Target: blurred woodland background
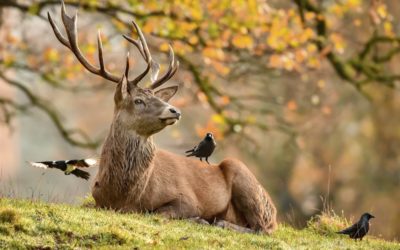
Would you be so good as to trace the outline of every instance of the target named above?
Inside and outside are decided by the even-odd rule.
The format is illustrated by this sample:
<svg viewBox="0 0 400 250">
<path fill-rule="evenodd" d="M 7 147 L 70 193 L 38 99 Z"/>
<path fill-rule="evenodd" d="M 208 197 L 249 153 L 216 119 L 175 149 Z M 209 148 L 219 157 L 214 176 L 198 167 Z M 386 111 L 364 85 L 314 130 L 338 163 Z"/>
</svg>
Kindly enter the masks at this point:
<svg viewBox="0 0 400 250">
<path fill-rule="evenodd" d="M 122 34 L 132 34 L 130 22 L 133 18 L 142 27 L 154 56 L 167 67 L 166 51 L 171 43 L 181 64 L 178 74 L 169 82 L 181 85 L 178 94 L 171 102 L 182 110 L 183 118 L 178 124 L 167 128 L 154 137 L 158 146 L 181 154 L 200 140 L 208 130 L 215 133 L 219 147 L 210 161 L 217 162 L 226 157 L 236 157 L 244 161 L 258 177 L 278 205 L 280 220 L 301 228 L 311 216 L 320 213 L 324 204 L 331 204 L 336 213 L 355 219 L 363 212 L 368 211 L 377 217 L 372 223 L 372 234 L 390 239 L 400 238 L 400 66 L 400 4 L 398 0 L 269 0 L 216 0 L 200 1 L 194 0 L 148 1 L 130 0 L 65 0 L 69 15 L 79 10 L 79 42 L 83 52 L 97 64 L 97 30 L 101 29 L 107 69 L 122 74 L 126 52 L 131 50 L 132 75 L 142 71 L 145 65 L 136 50 L 123 39 Z M 0 196 L 27 197 L 52 201 L 76 203 L 90 191 L 90 183 L 55 171 L 44 171 L 28 167 L 26 161 L 70 159 L 97 155 L 112 118 L 114 85 L 85 71 L 70 52 L 57 41 L 47 20 L 47 11 L 60 23 L 60 2 L 56 0 L 0 0 Z"/>
</svg>

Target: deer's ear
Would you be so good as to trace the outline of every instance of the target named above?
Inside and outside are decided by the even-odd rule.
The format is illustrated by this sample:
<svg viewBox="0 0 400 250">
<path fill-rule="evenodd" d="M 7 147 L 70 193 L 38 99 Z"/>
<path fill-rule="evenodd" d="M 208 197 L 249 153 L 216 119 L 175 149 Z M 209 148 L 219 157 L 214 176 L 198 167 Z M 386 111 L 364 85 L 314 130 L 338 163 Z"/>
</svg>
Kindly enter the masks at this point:
<svg viewBox="0 0 400 250">
<path fill-rule="evenodd" d="M 155 96 L 166 102 L 168 102 L 176 93 L 178 89 L 178 86 L 170 86 L 172 87 L 167 87 L 159 90 L 154 93 Z"/>
<path fill-rule="evenodd" d="M 121 81 L 118 83 L 114 97 L 114 100 L 116 104 L 118 104 L 126 98 L 129 94 L 129 84 L 125 75 L 124 75 Z"/>
</svg>

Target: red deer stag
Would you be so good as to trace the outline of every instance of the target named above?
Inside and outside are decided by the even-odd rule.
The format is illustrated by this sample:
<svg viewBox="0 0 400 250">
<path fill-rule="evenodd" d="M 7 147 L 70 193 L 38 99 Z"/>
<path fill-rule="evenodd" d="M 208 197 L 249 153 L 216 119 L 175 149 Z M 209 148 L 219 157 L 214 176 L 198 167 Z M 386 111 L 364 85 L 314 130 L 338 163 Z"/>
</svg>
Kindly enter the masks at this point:
<svg viewBox="0 0 400 250">
<path fill-rule="evenodd" d="M 133 26 L 138 35 L 138 41 L 124 35 L 124 37 L 137 48 L 147 65 L 143 73 L 132 80 L 128 80 L 129 60 L 126 61 L 126 69 L 122 77 L 112 74 L 106 70 L 103 55 L 101 38 L 98 34 L 98 49 L 99 67 L 93 66 L 80 51 L 77 39 L 77 13 L 71 18 L 66 13 L 64 3 L 62 3 L 62 20 L 68 37 L 64 37 L 48 13 L 48 17 L 55 34 L 59 41 L 71 50 L 82 65 L 90 72 L 117 84 L 114 96 L 115 108 L 111 127 L 102 149 L 98 171 L 92 191 L 97 206 L 123 211 L 160 213 L 170 218 L 196 218 L 202 221 L 213 222 L 220 226 L 251 231 L 261 231 L 270 234 L 276 227 L 276 209 L 270 197 L 254 176 L 243 163 L 235 159 L 225 159 L 220 164 L 209 166 L 199 161 L 158 149 L 153 144 L 152 135 L 175 123 L 181 115 L 178 109 L 167 103 L 177 90 L 177 86 L 168 87 L 155 90 L 170 79 L 177 71 L 179 64 L 175 58 L 171 46 L 169 52 L 169 68 L 163 76 L 158 79 L 159 65 L 152 58 L 144 36 L 137 24 L 133 21 Z M 149 88 L 143 88 L 137 85 L 150 71 L 152 84 Z"/>
</svg>

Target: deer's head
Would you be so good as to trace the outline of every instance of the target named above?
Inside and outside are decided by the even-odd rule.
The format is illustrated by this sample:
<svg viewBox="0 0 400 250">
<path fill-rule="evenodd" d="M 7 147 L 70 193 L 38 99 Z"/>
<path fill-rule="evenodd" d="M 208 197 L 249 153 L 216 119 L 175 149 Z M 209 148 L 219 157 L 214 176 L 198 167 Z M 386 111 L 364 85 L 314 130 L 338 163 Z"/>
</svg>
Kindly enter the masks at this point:
<svg viewBox="0 0 400 250">
<path fill-rule="evenodd" d="M 146 89 L 136 86 L 132 88 L 126 78 L 127 77 L 123 77 L 121 82 L 117 86 L 114 97 L 115 103 L 115 112 L 114 119 L 117 119 L 119 124 L 125 127 L 125 129 L 134 131 L 140 135 L 149 136 L 160 131 L 168 125 L 174 124 L 181 116 L 180 111 L 166 102 L 177 92 L 177 86 L 169 87 L 154 91 L 151 89 Z"/>
<path fill-rule="evenodd" d="M 67 37 L 63 36 L 58 28 L 52 19 L 51 15 L 48 12 L 48 18 L 55 34 L 59 41 L 73 52 L 78 60 L 87 70 L 108 80 L 117 84 L 114 96 L 115 106 L 114 122 L 118 122 L 118 124 L 141 135 L 148 136 L 158 132 L 168 125 L 174 124 L 180 117 L 180 110 L 167 103 L 177 91 L 178 87 L 174 86 L 155 90 L 170 79 L 176 72 L 179 66 L 179 62 L 175 60 L 173 49 L 169 47 L 169 57 L 170 61 L 168 70 L 162 77 L 158 78 L 160 66 L 152 58 L 144 36 L 137 24 L 133 22 L 133 26 L 137 33 L 139 38 L 136 40 L 124 35 L 124 37 L 137 48 L 147 65 L 146 69 L 134 79 L 128 80 L 129 66 L 129 52 L 127 56 L 125 72 L 122 77 L 109 73 L 106 69 L 104 64 L 101 37 L 99 32 L 98 37 L 98 49 L 99 67 L 92 65 L 85 57 L 79 49 L 77 38 L 77 13 L 72 18 L 66 14 L 64 2 L 62 0 L 62 20 L 66 31 Z M 137 85 L 150 71 L 152 84 L 149 88 L 143 88 Z"/>
</svg>

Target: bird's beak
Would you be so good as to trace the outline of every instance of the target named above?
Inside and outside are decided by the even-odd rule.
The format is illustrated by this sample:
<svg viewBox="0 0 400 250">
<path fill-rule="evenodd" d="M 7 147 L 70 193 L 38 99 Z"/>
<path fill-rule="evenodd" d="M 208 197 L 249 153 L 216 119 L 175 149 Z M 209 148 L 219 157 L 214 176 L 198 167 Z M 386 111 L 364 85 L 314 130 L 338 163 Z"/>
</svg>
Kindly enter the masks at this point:
<svg viewBox="0 0 400 250">
<path fill-rule="evenodd" d="M 371 218 L 375 218 L 375 216 L 371 215 Z"/>
</svg>

